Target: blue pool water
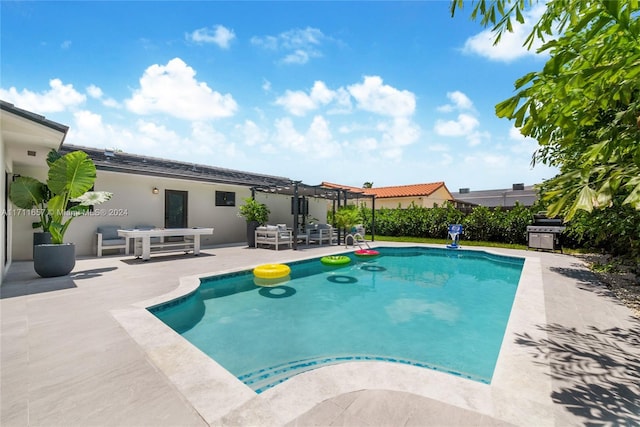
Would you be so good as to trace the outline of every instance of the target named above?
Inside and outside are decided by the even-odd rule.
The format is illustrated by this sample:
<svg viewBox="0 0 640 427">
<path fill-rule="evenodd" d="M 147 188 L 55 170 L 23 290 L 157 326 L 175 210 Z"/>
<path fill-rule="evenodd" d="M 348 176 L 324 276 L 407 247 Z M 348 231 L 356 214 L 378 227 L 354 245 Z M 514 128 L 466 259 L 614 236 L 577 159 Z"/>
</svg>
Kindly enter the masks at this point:
<svg viewBox="0 0 640 427">
<path fill-rule="evenodd" d="M 156 316 L 255 390 L 260 392 L 299 373 L 325 365 L 355 360 L 376 360 L 410 364 L 443 371 L 486 383 L 491 380 L 523 265 L 524 259 L 494 255 L 476 251 L 416 248 L 377 248 L 382 253 L 378 258 L 362 260 L 350 253 L 344 253 L 353 260 L 348 266 L 327 267 L 317 259 L 288 264 L 292 270 L 289 282 L 270 288 L 255 286 L 252 271 L 201 279 L 200 288 L 191 295 L 150 309 Z"/>
</svg>

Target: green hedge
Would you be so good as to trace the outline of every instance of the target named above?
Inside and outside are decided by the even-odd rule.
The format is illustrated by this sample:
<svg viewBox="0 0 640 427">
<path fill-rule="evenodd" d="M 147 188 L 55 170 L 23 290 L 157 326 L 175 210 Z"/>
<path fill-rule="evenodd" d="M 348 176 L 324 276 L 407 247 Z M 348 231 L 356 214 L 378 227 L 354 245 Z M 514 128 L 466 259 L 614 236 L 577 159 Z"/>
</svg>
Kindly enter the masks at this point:
<svg viewBox="0 0 640 427">
<path fill-rule="evenodd" d="M 376 210 L 375 223 L 375 233 L 382 236 L 432 238 L 447 239 L 448 224 L 462 224 L 465 228 L 460 240 L 466 240 L 527 245 L 527 236 L 526 227 L 533 223 L 533 214 L 539 211 L 538 207 L 528 208 L 518 204 L 511 210 L 491 209 L 484 207 L 475 207 L 469 215 L 456 210 L 450 203 L 443 207 L 425 208 L 413 205 L 405 209 L 399 208 L 393 209 L 383 208 Z M 637 260 L 640 258 L 640 212 L 625 205 L 624 207 L 614 207 L 589 213 L 581 212 L 568 224 L 563 236 L 563 247 L 604 252 Z M 371 209 L 361 207 L 360 212 L 367 230 L 371 230 Z"/>
<path fill-rule="evenodd" d="M 398 237 L 399 236 L 433 238 L 445 239 L 448 235 L 448 225 L 453 224 L 462 224 L 464 228 L 463 240 L 489 241 L 509 243 L 527 244 L 526 227 L 532 222 L 533 214 L 529 209 L 519 205 L 511 211 L 495 210 L 484 207 L 476 207 L 471 214 L 466 215 L 449 204 L 443 207 L 426 208 L 413 205 L 405 209 L 392 209 L 384 208 L 376 210 L 375 217 L 375 232 L 379 235 Z M 364 219 L 365 228 L 371 231 L 371 209 L 361 208 L 361 214 Z"/>
</svg>

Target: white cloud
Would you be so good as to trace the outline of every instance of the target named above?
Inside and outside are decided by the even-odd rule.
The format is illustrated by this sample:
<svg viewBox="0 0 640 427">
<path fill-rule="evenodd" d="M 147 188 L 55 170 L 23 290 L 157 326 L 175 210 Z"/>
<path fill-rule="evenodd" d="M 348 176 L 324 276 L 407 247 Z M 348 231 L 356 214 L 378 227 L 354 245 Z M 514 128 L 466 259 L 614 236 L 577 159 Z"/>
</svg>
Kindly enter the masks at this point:
<svg viewBox="0 0 640 427">
<path fill-rule="evenodd" d="M 421 132 L 420 127 L 405 117 L 398 117 L 389 122 L 380 123 L 376 129 L 381 132 L 380 141 L 380 153 L 383 157 L 391 160 L 398 161 L 402 159 L 403 151 L 403 147 L 413 144 L 419 139 Z"/>
<path fill-rule="evenodd" d="M 546 6 L 543 3 L 524 13 L 525 24 L 520 24 L 516 21 L 513 21 L 513 32 L 504 31 L 500 41 L 497 45 L 494 45 L 495 37 L 489 28 L 466 40 L 463 48 L 463 52 L 469 54 L 475 54 L 494 61 L 509 62 L 528 56 L 536 57 L 539 56 L 535 51 L 543 44 L 537 40 L 529 51 L 523 45 L 527 37 L 531 32 L 534 23 L 537 22 L 544 11 Z"/>
<path fill-rule="evenodd" d="M 64 85 L 60 79 L 53 79 L 49 81 L 50 90 L 40 93 L 33 92 L 27 89 L 19 91 L 13 86 L 7 90 L 0 88 L 0 98 L 15 105 L 20 108 L 40 114 L 53 113 L 60 112 L 77 107 L 86 101 L 86 96 L 75 90 L 72 84 Z"/>
<path fill-rule="evenodd" d="M 283 63 L 288 64 L 304 64 L 308 62 L 312 53 L 301 49 L 298 49 L 293 52 L 285 56 L 282 60 Z"/>
<path fill-rule="evenodd" d="M 298 132 L 290 118 L 283 118 L 275 120 L 275 133 L 272 139 L 274 145 L 276 145 L 286 150 L 290 150 L 296 153 L 313 153 L 314 157 L 318 159 L 323 159 L 341 155 L 341 146 L 333 137 L 330 129 L 330 125 L 323 116 L 315 116 L 304 134 Z"/>
<path fill-rule="evenodd" d="M 512 158 L 507 155 L 491 153 L 481 152 L 465 156 L 463 160 L 464 164 L 474 168 L 488 170 L 497 169 L 497 170 L 510 168 L 514 166 Z"/>
<path fill-rule="evenodd" d="M 240 153 L 236 150 L 236 145 L 228 140 L 225 134 L 215 128 L 211 123 L 199 122 L 193 122 L 191 128 L 191 138 L 187 144 L 181 144 L 179 150 L 185 157 L 189 157 L 192 152 L 198 153 L 202 156 L 206 155 L 211 156 L 211 155 L 230 158 L 237 157 Z"/>
<path fill-rule="evenodd" d="M 263 79 L 262 89 L 266 92 L 270 92 L 271 90 L 271 83 L 269 80 Z"/>
<path fill-rule="evenodd" d="M 334 96 L 335 100 L 334 107 L 327 113 L 332 114 L 341 114 L 350 113 L 353 108 L 350 95 L 348 91 L 342 87 L 334 91 Z"/>
<path fill-rule="evenodd" d="M 416 105 L 415 94 L 406 90 L 400 90 L 388 85 L 384 85 L 381 77 L 377 76 L 365 76 L 363 83 L 354 84 L 348 87 L 348 91 L 357 100 L 357 107 L 363 110 L 383 115 L 395 117 L 408 116 L 414 113 Z"/>
<path fill-rule="evenodd" d="M 485 131 L 481 132 L 480 131 L 476 131 L 471 133 L 466 137 L 469 146 L 473 147 L 481 144 L 483 140 L 489 140 L 491 135 L 490 134 L 490 133 Z"/>
<path fill-rule="evenodd" d="M 141 147 L 148 148 L 152 148 L 156 145 L 149 146 L 148 141 L 141 138 L 135 130 L 131 130 L 127 127 L 120 128 L 115 126 L 104 124 L 102 116 L 87 110 L 82 110 L 74 113 L 74 124 L 70 128 L 66 141 L 70 143 L 76 145 L 100 148 L 118 148 L 125 151 L 136 152 L 140 152 Z"/>
<path fill-rule="evenodd" d="M 412 144 L 417 141 L 421 133 L 420 127 L 405 117 L 399 117 L 388 123 L 382 123 L 378 125 L 378 130 L 382 132 L 382 142 L 387 146 L 404 146 Z"/>
<path fill-rule="evenodd" d="M 268 140 L 268 132 L 263 130 L 254 122 L 250 120 L 246 120 L 242 125 L 236 125 L 236 130 L 239 131 L 240 137 L 243 143 L 247 145 L 252 146 L 260 145 L 264 143 Z"/>
<path fill-rule="evenodd" d="M 442 166 L 449 166 L 454 163 L 454 158 L 451 154 L 444 152 L 446 153 L 442 153 L 438 161 L 438 163 Z"/>
<path fill-rule="evenodd" d="M 87 93 L 91 98 L 96 99 L 101 101 L 103 105 L 113 108 L 119 108 L 120 104 L 116 100 L 112 98 L 104 98 L 104 94 L 101 88 L 92 84 L 86 89 Z"/>
<path fill-rule="evenodd" d="M 221 25 L 217 25 L 212 28 L 201 28 L 196 30 L 191 33 L 186 35 L 187 39 L 196 43 L 211 43 L 216 45 L 223 49 L 228 49 L 230 46 L 230 42 L 236 37 L 234 32 Z"/>
<path fill-rule="evenodd" d="M 316 109 L 318 106 L 310 96 L 301 91 L 291 91 L 287 90 L 283 96 L 276 99 L 275 104 L 282 106 L 290 113 L 299 116 L 303 116 L 309 111 Z"/>
<path fill-rule="evenodd" d="M 73 43 L 69 40 L 65 40 L 61 45 L 61 48 L 65 50 L 70 48 L 72 44 Z"/>
<path fill-rule="evenodd" d="M 323 42 L 333 40 L 325 35 L 319 29 L 308 27 L 304 29 L 294 29 L 281 33 L 276 36 L 267 36 L 261 37 L 255 36 L 251 38 L 251 43 L 262 48 L 283 54 L 281 62 L 287 64 L 305 64 L 311 59 L 323 56 L 320 48 Z"/>
<path fill-rule="evenodd" d="M 451 112 L 456 110 L 460 111 L 465 110 L 469 110 L 473 109 L 473 104 L 471 100 L 462 92 L 458 91 L 448 92 L 446 96 L 453 104 L 446 104 L 437 108 L 438 111 L 443 112 Z"/>
<path fill-rule="evenodd" d="M 297 152 L 305 152 L 304 136 L 296 131 L 291 119 L 287 117 L 287 118 L 276 119 L 274 124 L 275 130 L 275 139 L 279 145 L 286 149 L 290 149 Z"/>
<path fill-rule="evenodd" d="M 454 137 L 466 136 L 472 133 L 479 125 L 479 121 L 474 116 L 464 113 L 458 115 L 457 120 L 437 120 L 435 126 L 435 133 L 441 136 Z"/>
<path fill-rule="evenodd" d="M 276 99 L 275 104 L 282 106 L 290 113 L 298 116 L 302 116 L 309 112 L 329 103 L 336 97 L 336 92 L 328 89 L 324 82 L 320 81 L 316 81 L 309 94 L 302 91 L 293 91 L 287 90 L 284 95 Z"/>
<path fill-rule="evenodd" d="M 89 96 L 95 99 L 101 99 L 103 95 L 103 91 L 98 87 L 94 85 L 89 85 L 91 86 L 87 87 L 87 92 Z"/>
<path fill-rule="evenodd" d="M 191 123 L 191 132 L 183 135 L 172 129 L 166 125 L 147 120 L 140 119 L 129 125 L 119 126 L 104 123 L 101 115 L 85 110 L 74 113 L 74 123 L 71 127 L 67 139 L 71 144 L 102 148 L 118 148 L 128 152 L 146 154 L 153 152 L 153 156 L 178 160 L 196 157 L 201 158 L 207 156 L 237 157 L 238 153 L 233 143 L 228 141 L 225 135 L 208 123 L 198 121 Z"/>
<path fill-rule="evenodd" d="M 433 129 L 437 135 L 447 137 L 462 137 L 466 138 L 468 145 L 472 147 L 479 145 L 485 140 L 490 138 L 489 132 L 478 130 L 480 123 L 475 114 L 473 103 L 470 98 L 460 91 L 447 92 L 447 97 L 452 103 L 437 107 L 437 111 L 446 113 L 456 111 L 462 111 L 455 120 L 447 120 L 437 119 Z"/>
<path fill-rule="evenodd" d="M 449 151 L 449 146 L 445 144 L 441 144 L 435 143 L 437 144 L 431 144 L 427 146 L 427 150 L 429 151 L 438 152 L 445 152 Z"/>
<path fill-rule="evenodd" d="M 140 88 L 134 91 L 133 96 L 125 102 L 128 109 L 137 114 L 148 114 L 161 113 L 187 120 L 205 120 L 233 116 L 238 107 L 231 94 L 222 94 L 212 90 L 205 82 L 200 82 L 195 79 L 196 72 L 179 58 L 174 58 L 168 62 L 166 66 L 156 64 L 147 68 L 140 80 Z"/>
<path fill-rule="evenodd" d="M 523 136 L 518 128 L 511 127 L 509 131 L 509 139 L 516 143 L 510 146 L 510 150 L 515 153 L 526 153 L 532 155 L 538 147 L 538 143 L 535 139 Z"/>
</svg>

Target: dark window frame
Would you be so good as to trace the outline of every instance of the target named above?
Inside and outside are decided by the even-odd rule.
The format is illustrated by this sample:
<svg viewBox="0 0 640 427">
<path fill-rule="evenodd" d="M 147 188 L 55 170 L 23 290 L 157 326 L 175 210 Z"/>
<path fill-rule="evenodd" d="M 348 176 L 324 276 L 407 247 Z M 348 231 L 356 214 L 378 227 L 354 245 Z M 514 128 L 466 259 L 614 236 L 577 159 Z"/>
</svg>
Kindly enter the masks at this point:
<svg viewBox="0 0 640 427">
<path fill-rule="evenodd" d="M 221 191 L 217 190 L 215 192 L 215 206 L 220 207 L 236 207 L 236 192 Z"/>
</svg>

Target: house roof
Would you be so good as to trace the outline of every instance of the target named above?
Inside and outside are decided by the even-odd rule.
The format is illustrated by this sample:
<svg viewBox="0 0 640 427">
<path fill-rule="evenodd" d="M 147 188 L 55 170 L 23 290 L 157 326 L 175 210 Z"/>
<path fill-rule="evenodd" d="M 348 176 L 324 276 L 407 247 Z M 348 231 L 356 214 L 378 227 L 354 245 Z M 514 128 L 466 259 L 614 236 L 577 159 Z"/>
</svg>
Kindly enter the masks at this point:
<svg viewBox="0 0 640 427">
<path fill-rule="evenodd" d="M 36 166 L 42 166 L 46 164 L 46 156 L 50 149 L 59 149 L 68 133 L 68 126 L 52 121 L 42 116 L 17 107 L 8 102 L 0 100 L 0 130 L 6 157 L 13 165 Z"/>
<path fill-rule="evenodd" d="M 130 154 L 118 151 L 106 150 L 88 147 L 69 145 L 65 144 L 60 151 L 64 154 L 72 151 L 79 150 L 85 151 L 94 162 L 98 170 L 181 179 L 237 185 L 252 186 L 287 186 L 292 182 L 290 178 L 252 173 L 236 170 L 177 161 L 145 156 Z"/>
<path fill-rule="evenodd" d="M 500 189 L 459 192 L 451 193 L 455 200 L 482 206 L 491 207 L 496 207 L 500 206 L 507 207 L 511 207 L 515 206 L 516 201 L 523 205 L 528 207 L 533 205 L 538 200 L 538 193 L 534 186 L 524 186 L 522 190 L 515 189 Z"/>
<path fill-rule="evenodd" d="M 26 119 L 30 121 L 47 127 L 59 132 L 63 133 L 65 136 L 69 129 L 69 127 L 67 126 L 48 119 L 41 115 L 16 107 L 11 103 L 1 100 L 0 101 L 0 109 L 16 115 Z"/>
<path fill-rule="evenodd" d="M 323 182 L 322 185 L 328 187 L 347 188 L 353 191 L 357 191 L 367 195 L 375 195 L 376 198 L 391 198 L 404 197 L 429 196 L 442 187 L 450 194 L 443 181 L 442 182 L 415 184 L 396 186 L 392 186 L 373 188 L 362 188 L 350 187 L 327 182 Z"/>
<path fill-rule="evenodd" d="M 97 169 L 105 171 L 199 181 L 224 184 L 247 186 L 253 190 L 261 192 L 291 195 L 296 193 L 301 196 L 331 199 L 335 200 L 345 196 L 345 192 L 340 192 L 337 188 L 327 189 L 320 186 L 307 185 L 286 177 L 266 175 L 193 163 L 183 162 L 159 158 L 130 154 L 118 151 L 108 150 L 65 144 L 60 150 L 62 154 L 77 150 L 85 151 L 95 164 Z M 350 199 L 362 194 L 361 192 L 355 195 L 347 190 L 346 197 Z"/>
</svg>

